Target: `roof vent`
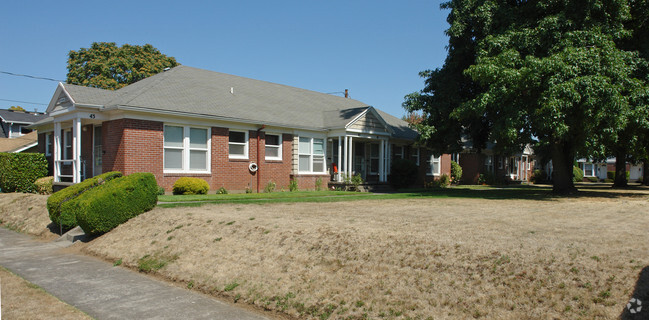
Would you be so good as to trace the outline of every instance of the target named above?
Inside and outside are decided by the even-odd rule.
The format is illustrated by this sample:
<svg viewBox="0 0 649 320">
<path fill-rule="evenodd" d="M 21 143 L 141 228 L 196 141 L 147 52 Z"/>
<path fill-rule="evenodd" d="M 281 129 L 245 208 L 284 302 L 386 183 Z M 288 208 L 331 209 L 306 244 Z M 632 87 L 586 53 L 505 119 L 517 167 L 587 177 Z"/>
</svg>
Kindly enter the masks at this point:
<svg viewBox="0 0 649 320">
<path fill-rule="evenodd" d="M 230 89 L 230 93 L 233 94 L 234 94 L 234 89 L 232 86 Z"/>
<path fill-rule="evenodd" d="M 167 71 L 171 69 L 170 67 L 166 67 L 166 69 L 165 67 L 163 71 Z"/>
</svg>

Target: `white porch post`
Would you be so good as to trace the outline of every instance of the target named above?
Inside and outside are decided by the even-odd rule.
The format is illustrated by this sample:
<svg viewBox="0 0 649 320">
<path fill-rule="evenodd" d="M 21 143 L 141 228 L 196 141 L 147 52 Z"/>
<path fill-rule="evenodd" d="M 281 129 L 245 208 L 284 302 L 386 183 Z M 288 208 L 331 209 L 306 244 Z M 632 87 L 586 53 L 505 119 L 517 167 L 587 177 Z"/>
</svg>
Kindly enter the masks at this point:
<svg viewBox="0 0 649 320">
<path fill-rule="evenodd" d="M 341 136 L 338 136 L 338 157 L 337 161 L 338 167 L 338 171 L 336 179 L 336 181 L 341 182 L 342 180 L 342 144 L 341 146 L 342 141 Z"/>
<path fill-rule="evenodd" d="M 343 150 L 344 154 L 343 158 L 344 168 L 341 168 L 341 173 L 347 175 L 348 167 L 347 160 L 348 162 L 348 153 L 347 155 L 348 149 L 348 137 L 346 136 L 344 136 L 344 146 Z"/>
<path fill-rule="evenodd" d="M 60 174 L 61 174 L 60 170 L 61 150 L 61 122 L 54 122 L 54 132 L 53 139 L 54 137 L 52 154 L 53 158 L 53 170 L 54 182 L 60 182 Z"/>
<path fill-rule="evenodd" d="M 352 178 L 351 177 L 353 174 L 353 143 L 352 136 L 349 136 L 349 149 L 348 154 L 349 158 L 348 162 L 349 166 L 348 171 L 348 177 Z"/>
<path fill-rule="evenodd" d="M 384 182 L 385 180 L 385 176 L 384 167 L 385 169 L 384 162 L 384 140 L 380 140 L 379 149 L 379 160 L 380 158 L 379 165 L 379 182 Z"/>
<path fill-rule="evenodd" d="M 73 183 L 77 183 L 81 182 L 81 161 L 80 157 L 81 149 L 81 119 L 76 117 L 73 121 L 73 142 L 72 140 L 73 145 L 72 149 L 73 153 Z"/>
</svg>

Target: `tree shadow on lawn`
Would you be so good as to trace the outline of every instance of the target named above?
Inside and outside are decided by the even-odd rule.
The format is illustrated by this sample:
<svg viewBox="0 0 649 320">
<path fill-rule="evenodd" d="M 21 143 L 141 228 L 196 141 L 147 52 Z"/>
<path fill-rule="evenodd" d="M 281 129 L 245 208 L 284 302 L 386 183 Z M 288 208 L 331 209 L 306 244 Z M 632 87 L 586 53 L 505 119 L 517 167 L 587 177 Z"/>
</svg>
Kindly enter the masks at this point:
<svg viewBox="0 0 649 320">
<path fill-rule="evenodd" d="M 619 318 L 625 320 L 630 320 L 649 319 L 649 266 L 643 268 L 639 275 L 634 291 L 630 298 L 630 301 L 625 305 Z"/>
<path fill-rule="evenodd" d="M 575 193 L 567 195 L 556 195 L 552 193 L 552 186 L 546 186 L 530 185 L 518 186 L 507 186 L 488 188 L 476 188 L 459 186 L 450 188 L 433 189 L 420 192 L 420 196 L 425 196 L 457 198 L 472 198 L 498 200 L 545 200 L 568 199 L 595 198 L 615 199 L 620 198 L 645 198 L 649 197 L 649 188 L 632 186 L 624 189 L 613 189 L 608 185 L 595 185 L 591 186 L 577 185 L 579 191 Z"/>
</svg>

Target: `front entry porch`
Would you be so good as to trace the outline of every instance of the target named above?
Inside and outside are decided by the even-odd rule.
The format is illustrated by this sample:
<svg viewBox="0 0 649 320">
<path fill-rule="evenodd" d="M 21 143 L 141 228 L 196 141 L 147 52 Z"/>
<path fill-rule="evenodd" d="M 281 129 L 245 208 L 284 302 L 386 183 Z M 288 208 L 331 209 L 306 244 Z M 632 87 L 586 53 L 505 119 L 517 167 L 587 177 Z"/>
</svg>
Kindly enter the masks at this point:
<svg viewBox="0 0 649 320">
<path fill-rule="evenodd" d="M 328 139 L 330 140 L 328 146 L 329 150 L 328 154 L 332 155 L 329 162 L 330 164 L 331 181 L 338 182 L 343 182 L 350 179 L 355 175 L 360 175 L 364 182 L 371 183 L 385 183 L 389 172 L 390 162 L 390 145 L 387 138 L 383 138 L 379 136 L 374 137 L 355 135 L 346 135 Z"/>
<path fill-rule="evenodd" d="M 53 163 L 52 161 L 54 179 L 53 184 L 62 187 L 81 182 L 85 179 L 102 173 L 102 130 L 101 121 L 92 118 L 88 119 L 76 118 L 71 119 L 55 119 L 53 125 L 54 127 L 52 149 Z"/>
</svg>

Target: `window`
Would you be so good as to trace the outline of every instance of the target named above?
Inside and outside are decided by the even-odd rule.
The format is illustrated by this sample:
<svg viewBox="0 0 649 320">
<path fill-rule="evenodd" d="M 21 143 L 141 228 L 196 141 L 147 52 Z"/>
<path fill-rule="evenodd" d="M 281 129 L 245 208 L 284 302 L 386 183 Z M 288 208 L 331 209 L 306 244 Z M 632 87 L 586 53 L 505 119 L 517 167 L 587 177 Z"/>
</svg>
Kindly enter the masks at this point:
<svg viewBox="0 0 649 320">
<path fill-rule="evenodd" d="M 298 164 L 298 168 L 299 172 L 304 172 L 325 173 L 325 162 L 324 139 L 305 137 L 299 137 L 298 148 L 299 159 Z"/>
<path fill-rule="evenodd" d="M 380 160 L 379 153 L 379 144 L 375 143 L 371 143 L 370 146 L 370 173 L 374 174 L 378 174 L 379 170 L 379 158 Z"/>
<path fill-rule="evenodd" d="M 53 138 L 52 134 L 47 133 L 46 135 L 45 133 L 45 155 L 47 156 L 51 156 L 52 154 L 52 138 Z"/>
<path fill-rule="evenodd" d="M 431 155 L 429 161 L 428 160 L 429 169 L 427 174 L 430 175 L 439 175 L 441 172 L 441 157 L 436 157 L 433 155 Z"/>
<path fill-rule="evenodd" d="M 265 160 L 282 160 L 282 135 L 265 134 Z"/>
<path fill-rule="evenodd" d="M 396 146 L 395 144 L 394 149 L 394 158 L 397 159 L 404 159 L 404 147 L 402 146 Z"/>
<path fill-rule="evenodd" d="M 503 169 L 503 158 L 504 157 L 500 156 L 498 158 L 498 167 L 499 169 Z"/>
<path fill-rule="evenodd" d="M 165 172 L 209 172 L 209 153 L 210 137 L 206 128 L 198 128 L 186 126 L 180 126 L 164 125 L 164 168 Z"/>
<path fill-rule="evenodd" d="M 73 155 L 72 148 L 72 133 L 69 129 L 68 131 L 64 131 L 64 145 L 63 160 L 71 160 Z"/>
<path fill-rule="evenodd" d="M 458 153 L 455 153 L 451 154 L 451 160 L 459 164 L 460 154 Z"/>
<path fill-rule="evenodd" d="M 492 173 L 494 172 L 493 155 L 488 155 L 486 156 L 485 157 L 485 168 L 486 172 Z"/>
<path fill-rule="evenodd" d="M 592 177 L 595 176 L 595 169 L 593 164 L 591 163 L 583 163 L 583 168 L 584 176 L 588 177 Z"/>
<path fill-rule="evenodd" d="M 419 165 L 419 160 L 420 152 L 418 147 L 412 147 L 411 150 L 411 160 L 417 165 Z"/>
<path fill-rule="evenodd" d="M 229 158 L 234 159 L 248 159 L 248 131 L 229 131 Z"/>
</svg>

